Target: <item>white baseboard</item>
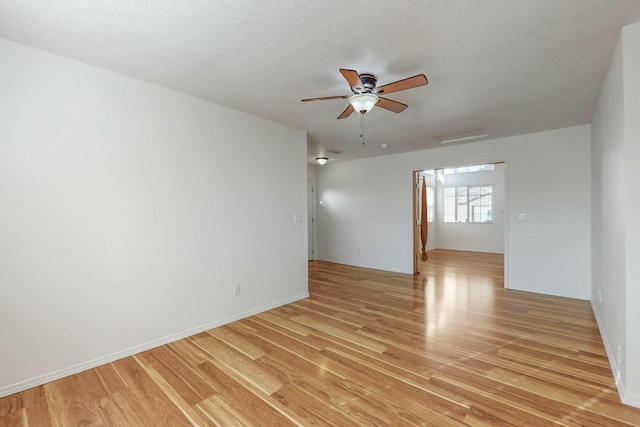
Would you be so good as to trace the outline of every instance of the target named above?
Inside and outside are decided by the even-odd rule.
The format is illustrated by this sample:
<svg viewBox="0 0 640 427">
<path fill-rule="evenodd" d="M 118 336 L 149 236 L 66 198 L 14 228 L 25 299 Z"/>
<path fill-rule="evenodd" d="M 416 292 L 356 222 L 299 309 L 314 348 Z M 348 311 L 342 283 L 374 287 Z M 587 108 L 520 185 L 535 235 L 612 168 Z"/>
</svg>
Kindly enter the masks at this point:
<svg viewBox="0 0 640 427">
<path fill-rule="evenodd" d="M 0 388 L 0 398 L 65 377 L 78 373 L 145 351 L 227 324 L 278 307 L 309 297 L 308 292 L 289 298 L 224 318 L 181 332 L 174 334 L 101 357 L 97 358 L 49 373 L 13 384 Z"/>
<path fill-rule="evenodd" d="M 635 407 L 640 409 L 640 396 L 636 395 L 629 395 L 626 391 L 624 381 L 621 375 L 620 368 L 617 364 L 617 360 L 615 356 L 616 353 L 612 347 L 608 338 L 605 332 L 601 318 L 596 306 L 593 301 L 590 301 L 591 305 L 603 342 L 608 359 L 614 375 L 614 378 L 620 399 L 623 404 Z"/>
<path fill-rule="evenodd" d="M 616 353 L 611 345 L 602 323 L 601 317 L 593 300 L 589 300 L 594 314 L 599 331 L 602 338 L 605 349 L 614 377 L 619 396 L 622 402 L 625 403 L 624 398 L 625 393 L 624 390 L 624 382 L 621 376 L 620 368 L 617 364 Z"/>
<path fill-rule="evenodd" d="M 621 399 L 624 404 L 638 408 L 640 408 L 640 396 L 632 396 L 626 395 Z"/>
</svg>

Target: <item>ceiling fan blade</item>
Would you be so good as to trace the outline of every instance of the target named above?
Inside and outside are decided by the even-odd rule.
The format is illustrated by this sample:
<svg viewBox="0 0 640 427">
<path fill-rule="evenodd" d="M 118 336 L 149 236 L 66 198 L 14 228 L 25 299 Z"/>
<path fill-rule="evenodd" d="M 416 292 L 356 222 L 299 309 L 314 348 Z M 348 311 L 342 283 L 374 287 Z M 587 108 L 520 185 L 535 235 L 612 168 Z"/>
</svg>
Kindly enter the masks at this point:
<svg viewBox="0 0 640 427">
<path fill-rule="evenodd" d="M 392 111 L 396 113 L 399 113 L 405 110 L 408 106 L 405 104 L 395 101 L 383 97 L 379 97 L 379 100 L 376 106 Z"/>
<path fill-rule="evenodd" d="M 302 99 L 302 102 L 317 101 L 323 100 L 342 99 L 346 99 L 350 97 L 349 95 L 345 95 L 341 96 L 336 96 L 320 97 L 304 99 Z"/>
<path fill-rule="evenodd" d="M 350 103 L 349 105 L 338 117 L 338 119 L 342 119 L 347 117 L 353 113 L 355 111 L 352 105 Z"/>
<path fill-rule="evenodd" d="M 415 76 L 384 85 L 376 89 L 379 94 L 388 94 L 394 92 L 410 89 L 412 88 L 426 85 L 429 82 L 424 74 L 420 74 Z"/>
<path fill-rule="evenodd" d="M 358 87 L 362 88 L 364 86 L 359 76 L 358 72 L 354 70 L 344 69 L 339 69 L 340 72 L 347 81 L 352 89 Z"/>
</svg>

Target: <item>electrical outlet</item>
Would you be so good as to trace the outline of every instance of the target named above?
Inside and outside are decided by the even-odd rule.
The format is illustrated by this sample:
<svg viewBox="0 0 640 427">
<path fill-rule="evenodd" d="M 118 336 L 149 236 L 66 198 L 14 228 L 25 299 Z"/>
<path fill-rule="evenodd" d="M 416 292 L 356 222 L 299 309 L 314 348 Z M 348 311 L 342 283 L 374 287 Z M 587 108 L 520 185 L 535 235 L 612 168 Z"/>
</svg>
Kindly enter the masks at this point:
<svg viewBox="0 0 640 427">
<path fill-rule="evenodd" d="M 516 214 L 516 219 L 522 221 L 526 221 L 527 217 L 526 213 L 523 213 L 521 212 Z"/>
<path fill-rule="evenodd" d="M 239 296 L 240 294 L 240 286 L 239 284 L 235 284 L 233 288 L 233 295 L 235 296 Z"/>
</svg>

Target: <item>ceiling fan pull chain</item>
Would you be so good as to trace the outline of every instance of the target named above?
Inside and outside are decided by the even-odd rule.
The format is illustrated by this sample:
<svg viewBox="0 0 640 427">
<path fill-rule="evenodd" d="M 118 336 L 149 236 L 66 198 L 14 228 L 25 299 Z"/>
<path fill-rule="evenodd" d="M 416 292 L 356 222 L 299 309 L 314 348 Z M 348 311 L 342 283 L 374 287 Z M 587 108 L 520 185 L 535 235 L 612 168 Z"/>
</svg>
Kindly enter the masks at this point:
<svg viewBox="0 0 640 427">
<path fill-rule="evenodd" d="M 364 114 L 362 114 L 361 117 L 361 133 L 360 137 L 361 137 L 363 147 L 365 145 L 364 132 Z"/>
</svg>

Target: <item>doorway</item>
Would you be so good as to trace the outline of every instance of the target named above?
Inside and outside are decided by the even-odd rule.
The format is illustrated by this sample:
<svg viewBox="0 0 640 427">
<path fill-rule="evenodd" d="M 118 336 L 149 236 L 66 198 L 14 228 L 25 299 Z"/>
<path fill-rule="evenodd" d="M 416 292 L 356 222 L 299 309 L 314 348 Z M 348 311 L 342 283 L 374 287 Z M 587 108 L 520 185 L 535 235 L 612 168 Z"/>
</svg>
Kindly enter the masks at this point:
<svg viewBox="0 0 640 427">
<path fill-rule="evenodd" d="M 429 265 L 429 261 L 423 261 L 423 250 L 442 250 L 500 254 L 504 255 L 505 287 L 507 287 L 508 256 L 507 243 L 508 221 L 507 214 L 507 166 L 504 161 L 484 164 L 455 166 L 416 171 L 413 172 L 413 274 L 419 274 L 421 266 Z M 426 224 L 427 238 L 423 244 L 422 215 L 423 209 L 426 209 L 428 219 Z M 423 196 L 426 192 L 426 203 L 423 204 Z"/>
</svg>

